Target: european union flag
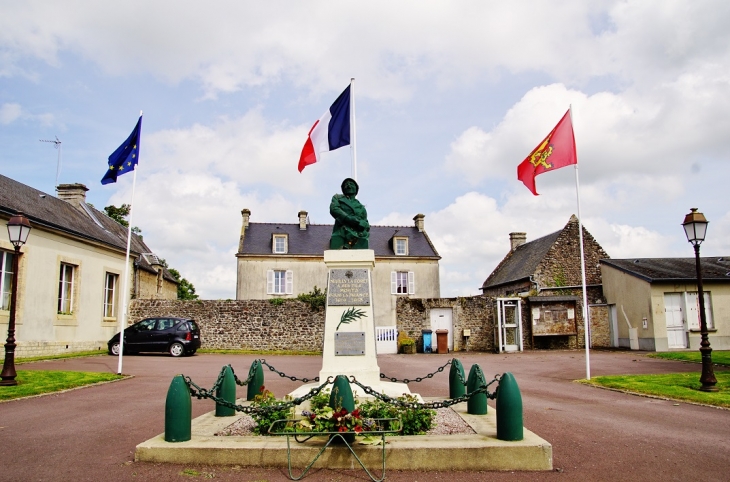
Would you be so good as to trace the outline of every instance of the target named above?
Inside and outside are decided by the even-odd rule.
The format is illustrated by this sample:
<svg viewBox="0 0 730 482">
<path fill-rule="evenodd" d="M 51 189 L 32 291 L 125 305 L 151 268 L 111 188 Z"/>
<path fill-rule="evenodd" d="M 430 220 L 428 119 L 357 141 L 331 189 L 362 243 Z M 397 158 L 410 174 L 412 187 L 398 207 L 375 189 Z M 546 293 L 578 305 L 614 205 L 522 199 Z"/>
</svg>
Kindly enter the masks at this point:
<svg viewBox="0 0 730 482">
<path fill-rule="evenodd" d="M 121 145 L 109 156 L 108 161 L 109 168 L 101 181 L 103 185 L 116 182 L 118 176 L 134 170 L 138 162 L 142 116 L 140 116 L 135 128 L 125 142 Z"/>
</svg>

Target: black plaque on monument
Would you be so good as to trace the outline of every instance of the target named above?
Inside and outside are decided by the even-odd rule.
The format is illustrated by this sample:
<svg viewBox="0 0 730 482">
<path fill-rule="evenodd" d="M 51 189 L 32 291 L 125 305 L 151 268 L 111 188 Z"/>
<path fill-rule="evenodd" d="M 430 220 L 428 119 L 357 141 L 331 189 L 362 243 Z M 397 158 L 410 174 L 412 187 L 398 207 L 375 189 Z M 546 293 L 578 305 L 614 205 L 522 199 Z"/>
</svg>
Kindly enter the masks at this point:
<svg viewBox="0 0 730 482">
<path fill-rule="evenodd" d="M 335 335 L 335 342 L 334 346 L 335 352 L 335 356 L 356 356 L 365 354 L 365 332 L 337 332 Z"/>
<path fill-rule="evenodd" d="M 370 290 L 368 273 L 368 269 L 330 269 L 327 297 L 327 306 L 370 306 Z"/>
</svg>

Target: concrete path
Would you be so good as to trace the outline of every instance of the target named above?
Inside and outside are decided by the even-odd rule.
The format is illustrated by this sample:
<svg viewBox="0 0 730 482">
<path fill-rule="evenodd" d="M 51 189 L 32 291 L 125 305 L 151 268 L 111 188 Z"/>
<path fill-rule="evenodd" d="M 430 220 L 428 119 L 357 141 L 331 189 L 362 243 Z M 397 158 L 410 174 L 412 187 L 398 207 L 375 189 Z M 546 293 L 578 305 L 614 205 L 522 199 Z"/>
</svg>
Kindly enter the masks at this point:
<svg viewBox="0 0 730 482">
<path fill-rule="evenodd" d="M 461 472 L 410 472 L 387 470 L 387 481 L 476 481 L 480 480 L 511 481 L 555 480 L 570 481 L 666 481 L 675 480 L 730 481 L 730 411 L 634 396 L 580 385 L 572 381 L 586 376 L 584 352 L 574 351 L 547 352 L 542 351 L 517 354 L 456 353 L 467 371 L 473 363 L 479 363 L 487 376 L 511 370 L 523 394 L 525 426 L 553 444 L 554 472 L 497 473 Z M 286 469 L 271 468 L 253 469 L 213 466 L 186 466 L 132 462 L 135 445 L 164 431 L 164 402 L 172 376 L 183 372 L 204 388 L 212 386 L 221 367 L 230 362 L 239 375 L 245 375 L 256 356 L 205 355 L 176 359 L 163 355 L 144 355 L 124 358 L 124 373 L 135 375 L 133 379 L 43 397 L 0 403 L 0 481 L 182 481 L 211 479 L 225 481 L 287 481 Z M 648 358 L 637 352 L 592 351 L 592 375 L 698 371 L 700 366 Z M 400 378 L 422 376 L 445 363 L 452 355 L 418 355 L 382 355 L 378 360 L 383 374 Z M 95 357 L 17 365 L 20 370 L 68 370 L 116 372 L 117 362 L 112 356 Z M 301 377 L 315 377 L 322 365 L 319 357 L 262 357 L 281 371 Z M 448 370 L 411 387 L 424 396 L 448 396 Z M 367 481 L 365 472 L 319 470 L 304 478 L 308 481 Z M 300 384 L 266 371 L 266 386 L 278 396 L 288 393 Z M 193 417 L 212 410 L 212 401 L 193 400 Z"/>
</svg>

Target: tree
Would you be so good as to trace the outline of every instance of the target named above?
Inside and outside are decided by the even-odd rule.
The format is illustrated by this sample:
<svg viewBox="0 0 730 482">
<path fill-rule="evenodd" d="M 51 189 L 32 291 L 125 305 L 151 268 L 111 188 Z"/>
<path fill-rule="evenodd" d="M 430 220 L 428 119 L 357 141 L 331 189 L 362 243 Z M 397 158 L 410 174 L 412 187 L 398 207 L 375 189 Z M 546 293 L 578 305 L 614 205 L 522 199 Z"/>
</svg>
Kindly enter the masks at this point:
<svg viewBox="0 0 730 482">
<path fill-rule="evenodd" d="M 171 268 L 167 268 L 170 273 L 178 282 L 178 287 L 177 291 L 178 295 L 178 299 L 187 300 L 193 300 L 198 299 L 199 296 L 195 293 L 195 288 L 193 284 L 186 279 L 181 277 L 180 273 L 175 269 Z M 166 267 L 166 262 L 162 260 L 164 266 Z"/>
<path fill-rule="evenodd" d="M 109 205 L 104 208 L 105 213 L 112 219 L 116 221 L 124 227 L 128 227 L 130 225 L 126 219 L 129 215 L 131 210 L 131 205 L 127 204 L 122 204 L 119 208 L 114 205 Z M 141 236 L 141 229 L 136 226 L 132 226 L 132 232 L 136 234 Z"/>
</svg>

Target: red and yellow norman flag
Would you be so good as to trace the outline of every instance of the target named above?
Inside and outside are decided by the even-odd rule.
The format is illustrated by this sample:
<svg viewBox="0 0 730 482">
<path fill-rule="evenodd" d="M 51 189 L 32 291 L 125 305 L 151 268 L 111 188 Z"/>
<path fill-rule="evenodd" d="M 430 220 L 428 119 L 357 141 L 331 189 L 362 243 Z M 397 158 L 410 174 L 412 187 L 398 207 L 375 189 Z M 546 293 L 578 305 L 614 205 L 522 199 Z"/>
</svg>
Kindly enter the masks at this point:
<svg viewBox="0 0 730 482">
<path fill-rule="evenodd" d="M 570 110 L 568 110 L 561 120 L 542 142 L 536 147 L 517 168 L 518 177 L 534 195 L 538 195 L 535 186 L 535 177 L 540 174 L 570 165 L 577 164 L 577 157 L 573 130 L 571 121 Z"/>
</svg>

